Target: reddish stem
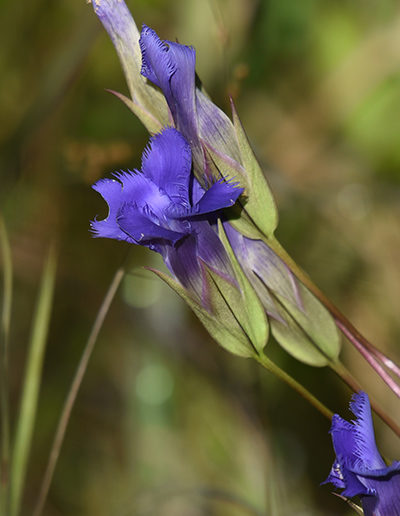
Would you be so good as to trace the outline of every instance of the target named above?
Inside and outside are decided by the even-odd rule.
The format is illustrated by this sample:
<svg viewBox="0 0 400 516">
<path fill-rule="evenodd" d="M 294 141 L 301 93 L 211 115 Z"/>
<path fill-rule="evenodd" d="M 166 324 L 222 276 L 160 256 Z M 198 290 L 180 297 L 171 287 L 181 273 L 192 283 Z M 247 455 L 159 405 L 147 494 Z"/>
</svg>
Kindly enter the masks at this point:
<svg viewBox="0 0 400 516">
<path fill-rule="evenodd" d="M 339 328 L 365 359 L 369 364 L 382 379 L 396 395 L 400 398 L 400 386 L 396 382 L 386 371 L 381 365 L 378 361 L 353 334 L 340 320 L 336 319 L 336 323 Z"/>
</svg>

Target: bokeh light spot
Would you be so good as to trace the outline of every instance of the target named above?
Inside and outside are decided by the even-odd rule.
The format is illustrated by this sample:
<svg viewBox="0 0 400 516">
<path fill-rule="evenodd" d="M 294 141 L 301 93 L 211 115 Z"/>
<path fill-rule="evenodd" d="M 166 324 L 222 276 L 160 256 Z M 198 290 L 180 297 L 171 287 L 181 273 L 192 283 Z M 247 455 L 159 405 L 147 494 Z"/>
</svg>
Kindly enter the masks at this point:
<svg viewBox="0 0 400 516">
<path fill-rule="evenodd" d="M 136 384 L 136 392 L 137 396 L 143 403 L 151 405 L 160 405 L 166 402 L 171 396 L 173 392 L 174 384 L 173 377 L 167 368 L 160 364 L 153 363 L 144 366 L 137 375 Z"/>
<path fill-rule="evenodd" d="M 125 277 L 123 285 L 123 297 L 126 303 L 135 308 L 148 308 L 154 305 L 158 300 L 161 294 L 160 282 L 150 275 L 146 276 L 142 270 L 138 270 L 133 273 Z"/>
</svg>

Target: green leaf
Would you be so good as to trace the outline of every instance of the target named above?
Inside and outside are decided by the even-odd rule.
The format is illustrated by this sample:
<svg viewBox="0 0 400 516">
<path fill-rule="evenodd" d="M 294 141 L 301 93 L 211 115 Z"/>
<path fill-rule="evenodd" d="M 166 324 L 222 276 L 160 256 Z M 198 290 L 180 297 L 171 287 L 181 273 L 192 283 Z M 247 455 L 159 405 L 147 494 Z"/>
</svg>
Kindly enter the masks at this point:
<svg viewBox="0 0 400 516">
<path fill-rule="evenodd" d="M 0 244 L 3 273 L 3 292 L 0 334 L 0 384 L 1 424 L 0 461 L 0 476 L 2 480 L 0 483 L 0 514 L 5 515 L 8 495 L 8 486 L 10 450 L 10 425 L 8 376 L 9 362 L 8 358 L 9 352 L 9 336 L 11 315 L 13 270 L 10 245 L 6 227 L 2 217 L 0 214 Z"/>
<path fill-rule="evenodd" d="M 275 230 L 278 224 L 278 214 L 274 198 L 272 194 L 267 181 L 255 157 L 248 140 L 233 103 L 232 101 L 232 112 L 237 141 L 241 156 L 241 162 L 246 174 L 247 182 L 246 192 L 247 196 L 247 202 L 245 206 L 246 211 L 259 229 L 267 238 L 272 238 Z"/>
<path fill-rule="evenodd" d="M 244 236 L 248 238 L 256 239 L 260 239 L 260 233 L 259 229 L 255 226 L 254 222 L 247 213 L 244 208 L 246 205 L 246 201 L 242 202 L 242 195 L 238 200 L 234 206 L 224 211 L 228 219 L 231 226 Z"/>
<path fill-rule="evenodd" d="M 11 477 L 10 516 L 18 516 L 21 503 L 29 454 L 36 415 L 45 346 L 49 327 L 55 281 L 56 263 L 55 247 L 51 247 L 48 254 L 42 277 L 41 284 L 34 317 L 25 374 L 20 409 L 12 458 Z"/>
</svg>

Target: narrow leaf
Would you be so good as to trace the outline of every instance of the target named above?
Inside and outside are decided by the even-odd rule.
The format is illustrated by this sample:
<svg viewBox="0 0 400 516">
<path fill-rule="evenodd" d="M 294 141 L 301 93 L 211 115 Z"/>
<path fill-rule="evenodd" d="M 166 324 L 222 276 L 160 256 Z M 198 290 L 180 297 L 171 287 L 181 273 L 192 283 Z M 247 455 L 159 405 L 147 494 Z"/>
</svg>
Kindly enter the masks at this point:
<svg viewBox="0 0 400 516">
<path fill-rule="evenodd" d="M 18 516 L 21 504 L 27 466 L 36 415 L 44 354 L 50 320 L 55 280 L 56 266 L 56 254 L 53 246 L 51 246 L 44 268 L 33 322 L 23 386 L 19 417 L 16 430 L 16 435 L 12 459 L 11 478 L 10 516 Z"/>
<path fill-rule="evenodd" d="M 12 277 L 13 275 L 11 251 L 7 231 L 2 217 L 0 215 L 0 240 L 3 274 L 3 298 L 1 318 L 1 324 L 2 338 L 8 339 L 11 315 L 12 295 Z"/>
<path fill-rule="evenodd" d="M 0 215 L 0 242 L 3 273 L 3 293 L 1 317 L 0 340 L 0 380 L 1 428 L 0 479 L 0 514 L 6 514 L 6 507 L 8 495 L 8 486 L 10 450 L 10 429 L 9 406 L 8 377 L 8 354 L 12 299 L 12 279 L 13 275 L 11 251 L 6 227 L 2 217 Z"/>
<path fill-rule="evenodd" d="M 51 447 L 48 461 L 36 505 L 33 511 L 33 516 L 41 516 L 57 463 L 73 408 L 91 356 L 93 352 L 98 336 L 115 295 L 126 271 L 122 265 L 117 270 L 108 289 L 98 312 L 82 354 L 77 368 L 65 401 L 63 409 L 58 422 L 53 442 Z"/>
</svg>

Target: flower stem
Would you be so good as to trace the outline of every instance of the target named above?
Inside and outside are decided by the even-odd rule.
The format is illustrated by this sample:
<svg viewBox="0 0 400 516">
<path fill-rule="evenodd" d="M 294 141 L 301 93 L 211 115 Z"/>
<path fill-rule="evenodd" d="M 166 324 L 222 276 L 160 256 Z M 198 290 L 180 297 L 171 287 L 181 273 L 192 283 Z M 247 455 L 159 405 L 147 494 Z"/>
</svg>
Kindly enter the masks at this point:
<svg viewBox="0 0 400 516">
<path fill-rule="evenodd" d="M 370 350 L 377 359 L 381 361 L 381 362 L 385 367 L 393 372 L 396 376 L 400 378 L 400 367 L 378 349 L 372 348 Z"/>
<path fill-rule="evenodd" d="M 379 363 L 375 356 L 371 355 L 349 331 L 340 321 L 336 321 L 338 326 L 350 341 L 365 359 L 369 364 L 396 395 L 396 396 L 400 398 L 400 387 L 396 381 L 391 377 Z"/>
<path fill-rule="evenodd" d="M 35 508 L 32 516 L 39 516 L 42 512 L 46 499 L 63 442 L 70 417 L 74 404 L 97 339 L 105 318 L 119 286 L 124 276 L 125 271 L 122 265 L 116 272 L 111 283 L 97 315 L 79 363 L 61 414 L 51 449 L 45 473 Z"/>
<path fill-rule="evenodd" d="M 330 421 L 334 413 L 329 409 L 321 402 L 309 391 L 302 385 L 293 378 L 272 361 L 265 355 L 259 355 L 256 359 L 265 369 L 272 373 L 288 385 L 297 392 L 324 416 Z"/>
</svg>

